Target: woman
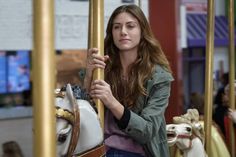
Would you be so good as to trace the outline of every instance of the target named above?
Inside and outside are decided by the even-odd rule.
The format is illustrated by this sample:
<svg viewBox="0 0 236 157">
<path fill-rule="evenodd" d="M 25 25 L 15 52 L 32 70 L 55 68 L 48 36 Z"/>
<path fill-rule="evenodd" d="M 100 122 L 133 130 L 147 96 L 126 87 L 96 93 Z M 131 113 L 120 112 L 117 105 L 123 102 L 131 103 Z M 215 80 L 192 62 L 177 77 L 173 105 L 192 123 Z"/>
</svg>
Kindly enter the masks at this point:
<svg viewBox="0 0 236 157">
<path fill-rule="evenodd" d="M 230 84 L 226 85 L 224 89 L 224 93 L 225 93 L 223 97 L 224 107 L 225 105 L 226 111 L 224 113 L 223 121 L 225 134 L 223 135 L 225 135 L 225 139 L 226 143 L 228 146 L 229 151 L 231 151 L 231 142 L 230 142 L 232 138 L 231 133 L 231 122 L 233 122 L 234 130 L 233 128 L 234 132 L 235 135 L 236 131 L 236 111 L 230 108 L 231 104 L 230 106 L 230 85 L 228 85 Z M 236 91 L 236 80 L 234 83 L 234 91 Z M 234 136 L 235 139 L 233 140 L 236 140 L 236 136 Z M 235 148 L 233 149 L 236 149 L 236 145 L 234 146 Z M 234 93 L 235 95 L 236 97 L 236 93 Z"/>
<path fill-rule="evenodd" d="M 235 109 L 231 109 L 230 106 L 230 99 L 229 101 L 230 97 L 230 88 L 228 83 L 225 88 L 225 92 L 224 101 L 227 105 L 227 115 L 231 120 L 232 118 L 232 121 L 235 125 L 236 123 L 236 111 Z M 235 79 L 234 85 L 234 89 L 235 99 L 236 97 L 236 81 Z"/>
<path fill-rule="evenodd" d="M 213 119 L 219 127 L 220 130 L 223 134 L 225 138 L 225 130 L 224 117 L 227 115 L 228 111 L 228 107 L 224 99 L 225 99 L 225 88 L 229 81 L 229 73 L 224 73 L 221 78 L 222 87 L 219 88 L 216 95 L 214 99 L 214 106 L 213 115 Z"/>
<path fill-rule="evenodd" d="M 89 50 L 88 55 L 85 80 L 84 81 L 84 87 L 89 91 L 92 98 L 101 100 L 107 109 L 105 115 L 105 143 L 107 147 L 106 157 L 110 157 L 115 156 L 130 157 L 134 156 L 139 157 L 145 156 L 158 157 L 168 157 L 169 153 L 166 136 L 164 112 L 167 106 L 170 93 L 170 89 L 171 81 L 173 80 L 168 62 L 160 46 L 154 37 L 149 24 L 145 16 L 139 7 L 135 5 L 124 5 L 117 8 L 112 14 L 108 23 L 105 40 L 105 56 L 98 55 L 98 50 L 95 48 Z M 105 81 L 101 80 L 96 80 L 92 81 L 92 72 L 95 68 L 100 68 L 105 69 Z"/>
</svg>

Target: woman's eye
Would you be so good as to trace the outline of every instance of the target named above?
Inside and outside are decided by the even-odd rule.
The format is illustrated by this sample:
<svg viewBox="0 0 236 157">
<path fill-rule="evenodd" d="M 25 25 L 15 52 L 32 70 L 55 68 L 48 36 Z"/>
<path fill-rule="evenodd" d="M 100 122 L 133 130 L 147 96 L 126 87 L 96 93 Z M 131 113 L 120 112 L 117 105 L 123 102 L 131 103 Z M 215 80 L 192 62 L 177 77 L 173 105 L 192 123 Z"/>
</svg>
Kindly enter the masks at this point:
<svg viewBox="0 0 236 157">
<path fill-rule="evenodd" d="M 136 26 L 134 25 L 129 25 L 126 27 L 130 28 L 134 28 Z"/>
<path fill-rule="evenodd" d="M 119 29 L 119 27 L 120 26 L 117 25 L 113 26 L 113 29 Z"/>
</svg>

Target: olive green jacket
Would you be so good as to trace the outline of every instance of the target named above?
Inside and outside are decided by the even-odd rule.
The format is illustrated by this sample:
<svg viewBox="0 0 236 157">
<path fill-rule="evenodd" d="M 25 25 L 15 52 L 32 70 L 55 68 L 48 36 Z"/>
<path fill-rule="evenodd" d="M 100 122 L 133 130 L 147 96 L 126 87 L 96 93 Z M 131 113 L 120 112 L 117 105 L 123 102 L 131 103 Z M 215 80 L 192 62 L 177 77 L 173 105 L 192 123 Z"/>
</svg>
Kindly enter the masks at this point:
<svg viewBox="0 0 236 157">
<path fill-rule="evenodd" d="M 146 156 L 155 157 L 169 157 L 169 149 L 167 144 L 166 125 L 164 113 L 168 105 L 168 101 L 170 94 L 171 81 L 173 81 L 173 78 L 171 74 L 163 69 L 161 66 L 156 66 L 156 70 L 151 79 L 146 82 L 147 96 L 143 96 L 138 99 L 135 108 L 132 109 L 129 122 L 127 127 L 123 131 L 126 133 L 139 143 L 143 145 L 145 150 Z"/>
</svg>

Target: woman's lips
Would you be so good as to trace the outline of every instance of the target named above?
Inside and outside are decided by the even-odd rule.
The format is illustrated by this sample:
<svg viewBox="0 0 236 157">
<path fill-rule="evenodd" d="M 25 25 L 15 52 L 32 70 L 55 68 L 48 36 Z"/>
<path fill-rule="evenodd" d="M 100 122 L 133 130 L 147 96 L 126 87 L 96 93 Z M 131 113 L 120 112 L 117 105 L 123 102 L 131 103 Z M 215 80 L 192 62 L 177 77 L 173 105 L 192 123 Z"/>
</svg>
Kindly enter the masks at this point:
<svg viewBox="0 0 236 157">
<path fill-rule="evenodd" d="M 121 39 L 118 41 L 123 42 L 131 41 L 128 39 Z"/>
</svg>

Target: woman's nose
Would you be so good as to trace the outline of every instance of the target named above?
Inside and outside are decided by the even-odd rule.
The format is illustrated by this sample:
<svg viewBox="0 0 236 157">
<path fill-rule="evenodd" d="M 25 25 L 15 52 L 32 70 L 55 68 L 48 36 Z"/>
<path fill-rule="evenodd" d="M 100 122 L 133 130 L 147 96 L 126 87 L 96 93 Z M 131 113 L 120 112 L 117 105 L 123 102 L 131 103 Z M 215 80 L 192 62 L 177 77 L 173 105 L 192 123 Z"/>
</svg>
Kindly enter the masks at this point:
<svg viewBox="0 0 236 157">
<path fill-rule="evenodd" d="M 122 26 L 121 31 L 121 35 L 127 35 L 127 31 L 125 26 Z"/>
</svg>

